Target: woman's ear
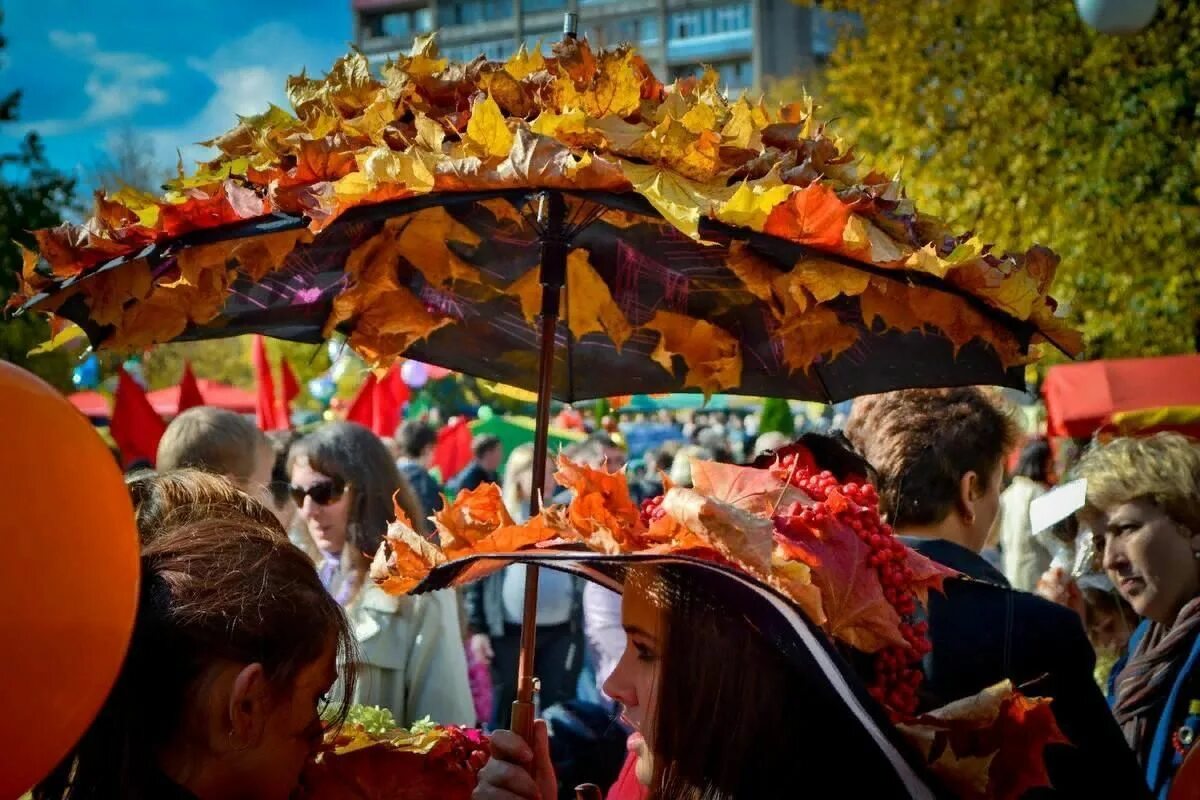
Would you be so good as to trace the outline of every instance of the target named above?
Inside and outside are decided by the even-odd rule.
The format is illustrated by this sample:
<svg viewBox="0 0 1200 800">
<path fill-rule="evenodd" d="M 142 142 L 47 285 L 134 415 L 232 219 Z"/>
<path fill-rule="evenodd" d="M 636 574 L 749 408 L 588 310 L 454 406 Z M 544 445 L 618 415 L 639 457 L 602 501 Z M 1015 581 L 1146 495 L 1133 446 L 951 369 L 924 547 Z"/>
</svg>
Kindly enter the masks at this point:
<svg viewBox="0 0 1200 800">
<path fill-rule="evenodd" d="M 228 710 L 231 741 L 238 750 L 254 745 L 262 735 L 270 711 L 271 691 L 262 663 L 253 663 L 240 670 L 235 677 L 231 689 Z"/>
<path fill-rule="evenodd" d="M 983 487 L 979 475 L 974 471 L 967 471 L 960 480 L 958 503 L 960 513 L 963 517 L 967 524 L 973 524 L 976 516 L 976 503 L 983 493 Z"/>
</svg>

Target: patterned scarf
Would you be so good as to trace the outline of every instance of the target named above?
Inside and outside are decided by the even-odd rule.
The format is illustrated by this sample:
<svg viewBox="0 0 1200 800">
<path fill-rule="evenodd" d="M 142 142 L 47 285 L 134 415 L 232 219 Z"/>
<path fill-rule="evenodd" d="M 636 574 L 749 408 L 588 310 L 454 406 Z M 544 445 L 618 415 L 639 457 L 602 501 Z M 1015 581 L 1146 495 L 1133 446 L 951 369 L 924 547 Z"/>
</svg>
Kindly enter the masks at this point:
<svg viewBox="0 0 1200 800">
<path fill-rule="evenodd" d="M 1200 596 L 1188 602 L 1179 613 L 1171 628 L 1155 623 L 1141 640 L 1115 682 L 1116 699 L 1114 713 L 1129 745 L 1142 762 L 1147 755 L 1153 735 L 1150 726 L 1155 723 L 1159 712 L 1200 631 Z"/>
</svg>

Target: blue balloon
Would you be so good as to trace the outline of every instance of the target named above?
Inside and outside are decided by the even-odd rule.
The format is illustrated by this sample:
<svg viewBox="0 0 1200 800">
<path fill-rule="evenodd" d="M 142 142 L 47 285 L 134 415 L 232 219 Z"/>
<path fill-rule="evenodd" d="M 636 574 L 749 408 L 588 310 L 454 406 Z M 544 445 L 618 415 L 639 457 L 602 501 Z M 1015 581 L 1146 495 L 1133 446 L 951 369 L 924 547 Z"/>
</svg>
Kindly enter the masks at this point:
<svg viewBox="0 0 1200 800">
<path fill-rule="evenodd" d="M 323 403 L 331 399 L 336 392 L 336 382 L 328 375 L 323 375 L 312 379 L 307 384 L 309 392 L 314 398 Z"/>
<path fill-rule="evenodd" d="M 95 354 L 89 354 L 85 360 L 73 369 L 72 376 L 72 381 L 76 389 L 81 391 L 95 389 L 100 384 L 100 362 Z"/>
</svg>

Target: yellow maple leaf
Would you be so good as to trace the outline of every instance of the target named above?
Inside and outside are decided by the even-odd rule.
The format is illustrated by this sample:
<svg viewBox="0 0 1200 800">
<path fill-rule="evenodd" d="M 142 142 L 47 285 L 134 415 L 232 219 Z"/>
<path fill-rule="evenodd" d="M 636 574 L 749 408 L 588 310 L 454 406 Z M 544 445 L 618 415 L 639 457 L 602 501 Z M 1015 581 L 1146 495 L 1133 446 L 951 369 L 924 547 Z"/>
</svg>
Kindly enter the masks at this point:
<svg viewBox="0 0 1200 800">
<path fill-rule="evenodd" d="M 152 287 L 152 274 L 148 264 L 143 260 L 138 261 L 97 275 L 80 285 L 89 308 L 92 321 L 101 326 L 118 325 L 124 317 L 124 308 L 129 301 L 140 301 L 148 295 Z"/>
<path fill-rule="evenodd" d="M 754 181 L 744 181 L 738 185 L 728 199 L 716 205 L 714 211 L 716 218 L 725 223 L 761 232 L 772 209 L 791 195 L 798 188 L 782 181 L 774 170 L 762 178 Z"/>
<path fill-rule="evenodd" d="M 769 123 L 769 118 L 762 104 L 752 104 L 743 96 L 730 107 L 730 115 L 721 131 L 722 136 L 728 146 L 746 150 L 757 150 L 762 147 L 761 132 Z"/>
<path fill-rule="evenodd" d="M 749 293 L 759 300 L 769 305 L 778 317 L 784 311 L 776 293 L 776 282 L 785 275 L 774 263 L 753 251 L 746 242 L 734 241 L 730 246 L 729 253 L 725 261 L 726 267 L 740 279 Z"/>
<path fill-rule="evenodd" d="M 568 326 L 573 336 L 578 339 L 589 333 L 603 332 L 611 339 L 619 350 L 632 334 L 632 327 L 613 298 L 609 287 L 592 265 L 586 249 L 578 248 L 569 253 L 567 262 L 566 301 Z M 506 292 L 519 300 L 524 318 L 531 324 L 535 323 L 541 310 L 540 267 L 535 267 L 510 284 Z"/>
<path fill-rule="evenodd" d="M 688 370 L 684 380 L 684 386 L 694 387 L 708 395 L 739 385 L 741 380 L 742 366 L 741 346 L 737 339 L 723 329 L 704 320 L 700 320 L 681 314 L 659 310 L 643 328 L 660 333 L 660 340 L 650 357 L 674 375 L 673 356 L 682 356 Z"/>
<path fill-rule="evenodd" d="M 405 217 L 389 220 L 385 227 L 397 235 L 396 252 L 421 273 L 432 286 L 443 288 L 457 281 L 480 284 L 482 279 L 478 270 L 461 259 L 448 244 L 453 241 L 470 247 L 478 246 L 481 240 L 473 231 L 455 219 L 441 206 L 434 206 Z"/>
<path fill-rule="evenodd" d="M 800 260 L 786 276 L 791 287 L 799 285 L 809 292 L 817 303 L 823 303 L 839 296 L 858 296 L 865 291 L 870 281 L 870 274 L 827 259 L 815 257 Z"/>
<path fill-rule="evenodd" d="M 472 103 L 470 118 L 467 124 L 465 139 L 475 145 L 479 151 L 488 156 L 502 158 L 508 155 L 513 143 L 514 135 L 508 126 L 506 118 L 494 99 L 489 93 Z"/>
<path fill-rule="evenodd" d="M 151 293 L 150 297 L 130 305 L 124 312 L 121 319 L 112 332 L 101 345 L 108 349 L 121 352 L 129 352 L 143 350 L 153 345 L 170 341 L 181 334 L 187 326 L 189 319 L 188 308 L 168 291 L 159 289 Z"/>
<path fill-rule="evenodd" d="M 635 191 L 647 199 L 669 223 L 691 238 L 699 240 L 699 222 L 702 208 L 708 207 L 712 193 L 707 185 L 654 165 L 642 165 L 621 161 L 621 169 L 632 185 Z"/>
<path fill-rule="evenodd" d="M 546 66 L 545 60 L 541 52 L 540 41 L 531 53 L 522 42 L 518 51 L 505 62 L 504 69 L 514 78 L 521 80 L 534 73 L 544 70 Z"/>
<path fill-rule="evenodd" d="M 782 340 L 784 361 L 790 370 L 801 370 L 808 372 L 817 360 L 823 357 L 832 360 L 857 342 L 859 334 L 855 328 L 842 322 L 833 310 L 817 306 L 786 318 L 781 324 L 776 335 Z"/>
<path fill-rule="evenodd" d="M 575 110 L 562 113 L 556 113 L 544 109 L 530 124 L 530 130 L 539 135 L 556 138 L 563 139 L 572 134 L 582 134 L 588 129 L 588 119 L 586 113 L 581 110 Z"/>
<path fill-rule="evenodd" d="M 417 78 L 421 78 L 440 74 L 445 70 L 448 64 L 448 60 L 440 57 L 436 42 L 436 33 L 429 33 L 415 38 L 408 56 L 402 59 L 399 65 L 404 73 Z"/>
</svg>

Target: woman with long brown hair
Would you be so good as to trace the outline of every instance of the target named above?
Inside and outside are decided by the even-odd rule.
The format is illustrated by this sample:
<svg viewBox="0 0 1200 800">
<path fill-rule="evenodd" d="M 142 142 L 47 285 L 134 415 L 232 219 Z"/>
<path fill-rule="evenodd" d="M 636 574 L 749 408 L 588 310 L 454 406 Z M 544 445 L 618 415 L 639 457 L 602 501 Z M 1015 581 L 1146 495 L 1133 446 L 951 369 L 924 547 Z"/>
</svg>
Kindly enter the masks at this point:
<svg viewBox="0 0 1200 800">
<path fill-rule="evenodd" d="M 323 732 L 322 714 L 340 662 L 353 664 L 353 640 L 342 611 L 323 589 L 310 560 L 290 543 L 269 511 L 248 497 L 208 485 L 223 480 L 195 473 L 178 473 L 165 478 L 140 478 L 133 495 L 139 510 L 142 576 L 137 620 L 124 666 L 102 710 L 74 749 L 34 791 L 36 800 L 176 799 L 181 800 L 285 800 L 297 786 L 302 767 L 320 743 Z M 353 687 L 352 673 L 344 684 Z"/>
<path fill-rule="evenodd" d="M 292 445 L 287 462 L 293 498 L 323 559 L 317 568 L 327 589 L 347 611 L 358 644 L 360 676 L 353 699 L 356 703 L 388 707 L 403 726 L 427 716 L 441 723 L 474 724 L 475 713 L 469 687 L 456 597 L 452 591 L 415 598 L 390 597 L 366 579 L 368 567 L 398 507 L 421 533 L 429 532 L 420 504 L 382 442 L 368 429 L 355 423 L 339 422 L 322 426 Z"/>
</svg>

